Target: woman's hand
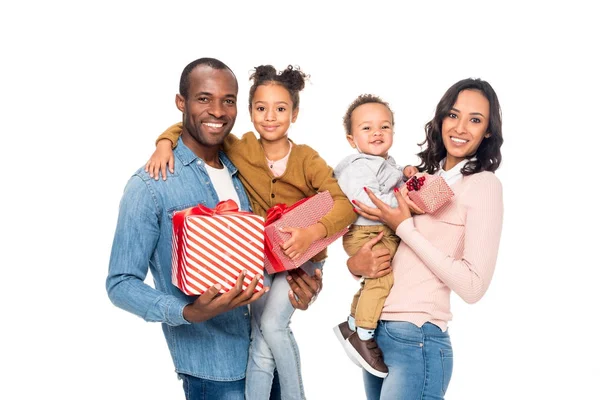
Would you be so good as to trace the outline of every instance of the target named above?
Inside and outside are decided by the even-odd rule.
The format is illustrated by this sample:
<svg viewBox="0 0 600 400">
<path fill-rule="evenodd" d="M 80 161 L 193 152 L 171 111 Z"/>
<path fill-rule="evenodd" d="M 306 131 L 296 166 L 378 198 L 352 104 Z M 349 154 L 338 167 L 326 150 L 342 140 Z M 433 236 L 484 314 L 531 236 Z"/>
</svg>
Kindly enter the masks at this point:
<svg viewBox="0 0 600 400">
<path fill-rule="evenodd" d="M 397 188 L 394 189 L 395 195 L 398 202 L 398 208 L 393 208 L 388 205 L 375 196 L 367 187 L 363 188 L 376 208 L 370 207 L 356 200 L 352 200 L 352 203 L 356 205 L 355 211 L 361 216 L 374 221 L 381 221 L 395 232 L 399 224 L 411 217 L 411 211 L 406 201 L 402 196 Z"/>
<path fill-rule="evenodd" d="M 174 159 L 171 140 L 163 139 L 157 143 L 155 151 L 145 166 L 145 171 L 149 172 L 149 176 L 157 181 L 162 173 L 163 180 L 166 180 L 167 165 L 172 175 L 174 172 Z"/>
<path fill-rule="evenodd" d="M 413 214 L 424 214 L 424 211 L 421 210 L 408 196 L 408 189 L 406 185 L 403 185 L 400 190 L 399 190 L 402 197 L 404 199 L 408 206 L 410 210 Z"/>
</svg>

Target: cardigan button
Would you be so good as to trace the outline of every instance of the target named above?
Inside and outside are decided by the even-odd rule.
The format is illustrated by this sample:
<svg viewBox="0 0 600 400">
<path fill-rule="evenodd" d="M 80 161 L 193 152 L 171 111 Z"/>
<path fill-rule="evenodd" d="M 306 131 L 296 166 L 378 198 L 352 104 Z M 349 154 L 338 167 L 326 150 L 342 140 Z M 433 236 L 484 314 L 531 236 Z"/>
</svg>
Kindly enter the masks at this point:
<svg viewBox="0 0 600 400">
<path fill-rule="evenodd" d="M 275 194 L 272 193 L 271 196 L 271 198 L 275 198 Z"/>
<path fill-rule="evenodd" d="M 272 183 L 276 183 L 276 179 L 274 179 L 273 178 Z"/>
</svg>

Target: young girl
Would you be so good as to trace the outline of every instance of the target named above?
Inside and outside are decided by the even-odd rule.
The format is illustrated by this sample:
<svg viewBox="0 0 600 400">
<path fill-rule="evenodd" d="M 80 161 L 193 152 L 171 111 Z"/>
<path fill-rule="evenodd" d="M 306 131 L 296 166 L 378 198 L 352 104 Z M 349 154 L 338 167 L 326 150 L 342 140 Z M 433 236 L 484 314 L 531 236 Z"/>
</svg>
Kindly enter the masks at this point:
<svg viewBox="0 0 600 400">
<path fill-rule="evenodd" d="M 253 210 L 257 214 L 265 217 L 267 210 L 276 204 L 283 203 L 289 206 L 306 197 L 328 190 L 334 199 L 334 208 L 317 223 L 306 228 L 289 227 L 284 230 L 292 235 L 283 245 L 285 254 L 292 259 L 296 259 L 316 240 L 336 233 L 355 221 L 356 216 L 350 203 L 338 185 L 332 170 L 316 151 L 308 146 L 295 144 L 288 137 L 288 128 L 296 120 L 299 110 L 299 93 L 304 87 L 307 74 L 290 66 L 279 74 L 271 65 L 263 65 L 256 68 L 250 79 L 254 81 L 249 94 L 249 107 L 251 120 L 261 139 L 252 132 L 245 133 L 240 139 L 231 134 L 224 141 L 224 150 L 239 171 L 240 178 L 250 198 Z M 269 294 L 252 304 L 252 340 L 246 376 L 246 399 L 268 400 L 275 368 L 279 376 L 282 399 L 305 399 L 298 349 L 289 325 L 294 309 L 288 299 L 289 286 L 284 273 L 264 278 L 268 282 L 272 280 Z M 181 129 L 181 123 L 171 127 L 158 138 L 156 151 L 146 166 L 158 180 L 158 171 L 161 167 L 164 179 L 166 162 L 173 173 L 172 145 L 176 145 Z M 300 267 L 310 274 L 322 268 L 326 254 L 326 249 Z M 219 124 L 218 117 L 213 115 L 210 121 L 200 121 L 207 124 Z"/>
</svg>

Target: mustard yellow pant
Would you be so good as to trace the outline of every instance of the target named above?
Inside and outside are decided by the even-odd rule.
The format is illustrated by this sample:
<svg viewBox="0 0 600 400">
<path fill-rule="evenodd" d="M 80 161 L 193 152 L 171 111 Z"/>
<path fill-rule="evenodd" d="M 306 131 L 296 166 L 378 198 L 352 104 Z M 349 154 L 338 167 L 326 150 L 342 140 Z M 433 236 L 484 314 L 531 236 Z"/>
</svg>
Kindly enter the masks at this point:
<svg viewBox="0 0 600 400">
<path fill-rule="evenodd" d="M 381 313 L 383 306 L 393 284 L 393 273 L 391 273 L 379 278 L 363 278 L 361 281 L 361 287 L 354 296 L 351 306 L 351 314 L 355 319 L 356 326 L 368 329 L 375 329 Z M 390 228 L 384 225 L 352 225 L 347 233 L 343 236 L 343 245 L 344 249 L 349 256 L 353 255 L 361 248 L 364 243 L 378 235 L 382 231 L 384 231 L 384 235 L 381 241 L 376 244 L 373 249 L 381 248 L 383 245 L 388 249 L 393 258 L 400 240 Z"/>
</svg>

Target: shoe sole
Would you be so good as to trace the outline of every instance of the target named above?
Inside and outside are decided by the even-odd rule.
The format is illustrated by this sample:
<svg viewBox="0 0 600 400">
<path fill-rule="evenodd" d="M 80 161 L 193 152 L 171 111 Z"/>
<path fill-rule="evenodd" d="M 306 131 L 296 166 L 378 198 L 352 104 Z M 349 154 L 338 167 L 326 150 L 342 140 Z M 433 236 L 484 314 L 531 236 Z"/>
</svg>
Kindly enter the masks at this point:
<svg viewBox="0 0 600 400">
<path fill-rule="evenodd" d="M 375 376 L 381 378 L 385 378 L 388 374 L 389 373 L 379 371 L 375 369 L 365 361 L 355 348 L 348 342 L 348 347 L 347 352 L 350 352 L 353 356 L 353 358 L 359 362 L 361 367 L 365 369 L 366 371 Z"/>
<path fill-rule="evenodd" d="M 349 351 L 352 346 L 346 339 L 344 339 L 340 329 L 339 330 L 339 326 L 335 326 L 333 329 L 336 336 L 339 341 L 342 345 L 343 348 L 347 355 L 355 365 L 361 368 L 363 367 L 353 354 Z"/>
</svg>

